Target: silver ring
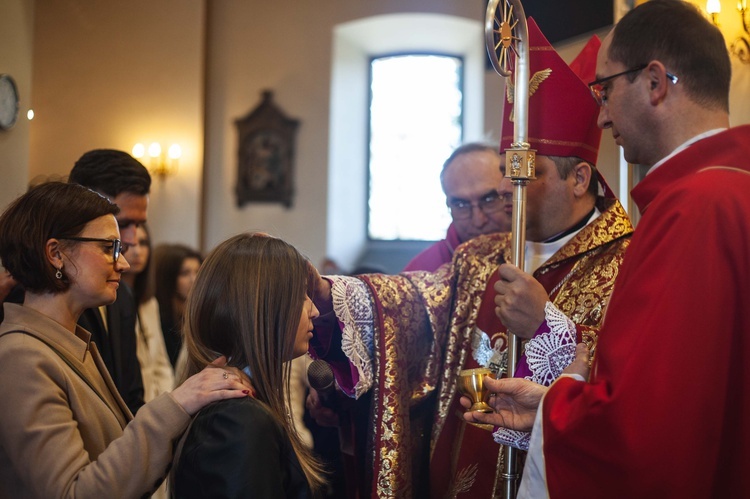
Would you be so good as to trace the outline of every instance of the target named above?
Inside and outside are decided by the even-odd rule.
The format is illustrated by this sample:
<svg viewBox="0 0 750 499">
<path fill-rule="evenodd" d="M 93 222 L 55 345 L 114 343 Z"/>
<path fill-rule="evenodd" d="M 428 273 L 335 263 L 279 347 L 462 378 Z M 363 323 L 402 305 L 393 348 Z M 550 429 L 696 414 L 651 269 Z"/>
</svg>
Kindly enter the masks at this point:
<svg viewBox="0 0 750 499">
<path fill-rule="evenodd" d="M 223 373 L 223 377 L 225 380 L 228 379 L 229 375 L 228 372 L 224 371 Z"/>
</svg>

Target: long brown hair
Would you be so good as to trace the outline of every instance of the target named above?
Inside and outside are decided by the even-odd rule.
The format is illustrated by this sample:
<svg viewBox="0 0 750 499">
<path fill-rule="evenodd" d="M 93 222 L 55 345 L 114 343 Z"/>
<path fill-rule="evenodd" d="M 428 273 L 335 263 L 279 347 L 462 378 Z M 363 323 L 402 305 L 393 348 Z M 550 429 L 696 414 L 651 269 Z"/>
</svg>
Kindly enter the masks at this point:
<svg viewBox="0 0 750 499">
<path fill-rule="evenodd" d="M 146 235 L 146 245 L 148 249 L 148 258 L 144 267 L 140 273 L 136 274 L 133 280 L 133 293 L 136 299 L 136 302 L 140 305 L 145 303 L 155 296 L 155 278 L 154 271 L 155 265 L 151 265 L 154 261 L 154 254 L 149 225 L 144 223 L 138 227 L 142 228 Z M 136 244 L 140 245 L 140 239 L 136 238 Z"/>
<path fill-rule="evenodd" d="M 193 258 L 202 263 L 203 259 L 199 252 L 187 246 L 180 244 L 162 244 L 157 246 L 153 253 L 155 285 L 155 295 L 159 304 L 160 312 L 163 321 L 165 320 L 179 328 L 182 318 L 175 309 L 173 300 L 177 293 L 177 282 L 183 263 L 186 259 Z"/>
<path fill-rule="evenodd" d="M 264 402 L 272 415 L 287 432 L 313 493 L 319 491 L 324 483 L 322 466 L 301 441 L 288 414 L 290 362 L 293 356 L 294 340 L 307 290 L 308 264 L 295 248 L 282 240 L 263 234 L 246 233 L 232 237 L 219 245 L 207 258 L 201 267 L 187 300 L 183 326 L 183 335 L 188 355 L 185 378 L 200 371 L 220 354 L 226 356 L 230 365 L 242 369 L 249 367 L 258 400 Z"/>
</svg>

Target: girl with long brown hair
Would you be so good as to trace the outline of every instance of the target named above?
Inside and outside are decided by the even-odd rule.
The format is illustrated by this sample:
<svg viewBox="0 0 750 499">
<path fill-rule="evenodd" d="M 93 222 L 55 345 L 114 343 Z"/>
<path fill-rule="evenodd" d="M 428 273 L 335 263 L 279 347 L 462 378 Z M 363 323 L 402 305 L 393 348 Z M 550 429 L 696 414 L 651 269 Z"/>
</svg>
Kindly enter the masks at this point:
<svg viewBox="0 0 750 499">
<path fill-rule="evenodd" d="M 154 250 L 155 278 L 155 296 L 158 301 L 162 332 L 169 359 L 174 369 L 179 370 L 178 362 L 182 345 L 182 336 L 181 332 L 184 312 L 187 296 L 203 260 L 202 255 L 197 251 L 187 246 L 180 244 L 161 244 Z"/>
<path fill-rule="evenodd" d="M 172 489 L 175 497 L 289 497 L 300 498 L 316 496 L 323 486 L 323 471 L 321 466 L 299 439 L 286 406 L 289 396 L 289 361 L 307 351 L 313 328 L 312 320 L 319 314 L 308 295 L 309 264 L 295 248 L 282 240 L 263 234 L 240 234 L 220 244 L 203 263 L 187 301 L 183 333 L 188 356 L 185 376 L 198 372 L 219 354 L 225 355 L 230 365 L 250 373 L 257 398 L 248 398 L 239 403 L 217 403 L 207 407 L 198 414 L 182 441 L 174 467 Z"/>
<path fill-rule="evenodd" d="M 127 255 L 130 269 L 122 275 L 122 281 L 129 285 L 138 305 L 135 325 L 137 358 L 140 364 L 144 393 L 144 400 L 148 402 L 163 392 L 171 390 L 174 385 L 174 371 L 168 356 L 160 321 L 159 306 L 154 294 L 154 271 L 150 230 L 146 223 L 136 227 L 136 243 L 129 248 Z"/>
</svg>

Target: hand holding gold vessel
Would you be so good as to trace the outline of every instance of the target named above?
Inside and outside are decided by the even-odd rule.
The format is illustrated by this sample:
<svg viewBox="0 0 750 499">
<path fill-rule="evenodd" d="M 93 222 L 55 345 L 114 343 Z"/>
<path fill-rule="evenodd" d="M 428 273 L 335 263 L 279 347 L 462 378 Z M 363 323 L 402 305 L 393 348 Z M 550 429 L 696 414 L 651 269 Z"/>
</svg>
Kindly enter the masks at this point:
<svg viewBox="0 0 750 499">
<path fill-rule="evenodd" d="M 485 376 L 495 379 L 495 373 L 489 369 L 484 368 L 462 370 L 459 374 L 459 388 L 460 392 L 471 400 L 472 404 L 468 411 L 477 411 L 485 413 L 493 412 L 493 410 L 487 403 L 489 392 L 484 381 Z"/>
</svg>

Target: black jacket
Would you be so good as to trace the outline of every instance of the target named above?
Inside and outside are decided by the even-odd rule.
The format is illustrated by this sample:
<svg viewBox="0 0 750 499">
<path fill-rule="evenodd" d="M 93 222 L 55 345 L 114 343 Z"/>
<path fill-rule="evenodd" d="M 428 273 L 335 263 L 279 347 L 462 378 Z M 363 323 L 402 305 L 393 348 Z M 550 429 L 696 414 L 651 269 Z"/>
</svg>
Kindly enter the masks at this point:
<svg viewBox="0 0 750 499">
<path fill-rule="evenodd" d="M 258 498 L 279 499 L 284 498 L 305 499 L 311 496 L 305 476 L 287 434 L 260 401 L 249 397 L 225 400 L 211 404 L 197 414 L 189 430 L 183 437 L 182 449 L 178 451 L 172 477 L 172 496 L 178 498 Z"/>
<path fill-rule="evenodd" d="M 144 393 L 140 365 L 137 358 L 135 325 L 137 310 L 137 306 L 132 293 L 128 287 L 122 281 L 118 290 L 116 302 L 106 307 L 107 315 L 107 328 L 105 329 L 101 314 L 98 309 L 86 309 L 78 320 L 78 324 L 91 333 L 92 337 L 119 392 L 133 415 L 144 403 Z"/>
</svg>

